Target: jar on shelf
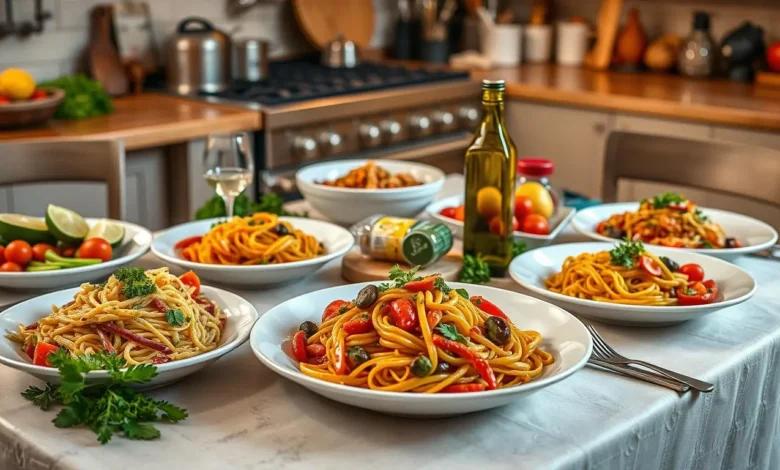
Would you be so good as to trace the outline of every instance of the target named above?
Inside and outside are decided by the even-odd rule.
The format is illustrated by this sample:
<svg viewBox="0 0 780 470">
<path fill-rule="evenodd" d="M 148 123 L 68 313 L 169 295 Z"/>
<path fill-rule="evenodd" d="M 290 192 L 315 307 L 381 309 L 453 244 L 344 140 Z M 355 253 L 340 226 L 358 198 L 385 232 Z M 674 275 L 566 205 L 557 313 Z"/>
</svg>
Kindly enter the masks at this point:
<svg viewBox="0 0 780 470">
<path fill-rule="evenodd" d="M 523 158 L 517 160 L 516 173 L 515 192 L 516 196 L 522 195 L 530 198 L 534 205 L 535 212 L 544 215 L 548 219 L 558 212 L 561 202 L 561 196 L 554 188 L 551 183 L 550 178 L 554 171 L 554 163 L 550 160 L 539 158 Z"/>
</svg>

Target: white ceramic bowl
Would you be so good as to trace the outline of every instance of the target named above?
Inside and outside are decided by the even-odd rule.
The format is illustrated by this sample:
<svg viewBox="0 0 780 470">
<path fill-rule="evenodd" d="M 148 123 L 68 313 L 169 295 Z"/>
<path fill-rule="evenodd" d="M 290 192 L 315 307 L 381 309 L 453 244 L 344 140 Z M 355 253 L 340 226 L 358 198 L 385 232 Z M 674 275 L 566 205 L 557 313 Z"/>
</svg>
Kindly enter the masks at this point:
<svg viewBox="0 0 780 470">
<path fill-rule="evenodd" d="M 0 272 L 0 288 L 16 290 L 50 290 L 79 285 L 86 282 L 90 282 L 107 278 L 119 267 L 127 264 L 143 256 L 150 248 L 153 236 L 150 231 L 140 226 L 128 222 L 112 221 L 124 225 L 125 229 L 125 237 L 123 243 L 113 250 L 114 258 L 110 261 L 94 265 L 53 271 L 33 272 Z M 87 223 L 91 226 L 101 219 L 87 218 Z"/>
<path fill-rule="evenodd" d="M 246 286 L 256 286 L 276 284 L 299 280 L 321 268 L 329 261 L 342 256 L 351 249 L 354 243 L 354 237 L 348 230 L 328 222 L 311 219 L 291 217 L 283 217 L 279 219 L 289 222 L 293 226 L 317 237 L 326 250 L 326 254 L 312 259 L 280 264 L 236 266 L 197 263 L 183 259 L 174 247 L 177 242 L 185 238 L 205 234 L 215 222 L 225 219 L 210 219 L 191 222 L 179 225 L 167 230 L 155 237 L 152 246 L 153 253 L 168 263 L 190 270 L 196 271 L 201 278 L 217 283 Z"/>
<path fill-rule="evenodd" d="M 543 283 L 551 275 L 560 271 L 564 260 L 569 256 L 575 256 L 585 252 L 593 253 L 612 249 L 616 243 L 603 243 L 591 242 L 554 245 L 527 252 L 515 258 L 509 266 L 509 275 L 523 287 L 553 303 L 574 313 L 609 323 L 644 326 L 659 326 L 677 323 L 701 317 L 713 312 L 748 300 L 756 291 L 756 283 L 752 276 L 742 269 L 725 261 L 686 250 L 653 246 L 648 248 L 653 253 L 660 256 L 666 256 L 680 264 L 693 263 L 699 264 L 704 270 L 706 279 L 715 279 L 719 289 L 718 299 L 713 304 L 693 306 L 649 306 L 616 304 L 576 298 L 549 291 Z"/>
<path fill-rule="evenodd" d="M 375 214 L 382 214 L 400 217 L 414 217 L 423 211 L 443 185 L 445 177 L 444 173 L 436 167 L 420 163 L 398 160 L 375 160 L 377 165 L 393 174 L 400 173 L 408 173 L 424 184 L 417 186 L 392 189 L 360 189 L 340 188 L 321 185 L 318 181 L 331 180 L 345 175 L 351 170 L 365 165 L 368 160 L 343 160 L 310 165 L 298 171 L 296 175 L 297 188 L 312 207 L 330 220 L 342 224 L 352 224 Z"/>
<path fill-rule="evenodd" d="M 744 246 L 740 248 L 706 249 L 673 248 L 674 250 L 695 252 L 729 260 L 743 255 L 760 251 L 769 248 L 777 242 L 778 234 L 771 226 L 757 219 L 728 211 L 706 208 L 700 209 L 715 222 L 721 225 L 728 237 L 736 237 Z M 614 242 L 614 239 L 599 234 L 595 231 L 598 224 L 615 214 L 638 210 L 639 202 L 632 203 L 618 203 L 597 205 L 580 211 L 571 223 L 577 231 L 592 239 L 601 241 Z"/>
<path fill-rule="evenodd" d="M 151 389 L 171 383 L 206 367 L 221 357 L 244 343 L 249 336 L 252 327 L 258 317 L 258 313 L 251 303 L 232 293 L 208 286 L 202 286 L 202 293 L 217 304 L 228 315 L 221 342 L 218 348 L 200 355 L 177 361 L 157 365 L 158 375 L 150 382 L 137 387 L 139 389 Z M 51 305 L 62 305 L 72 300 L 79 288 L 73 288 L 36 297 L 11 307 L 0 315 L 0 332 L 16 331 L 18 324 L 28 325 L 51 313 Z M 17 343 L 11 341 L 4 336 L 0 340 L 0 363 L 29 374 L 42 380 L 54 383 L 59 381 L 58 369 L 34 365 Z M 87 381 L 98 381 L 106 379 L 107 373 L 103 371 L 89 372 Z"/>
<path fill-rule="evenodd" d="M 546 387 L 567 377 L 583 367 L 591 353 L 592 345 L 591 339 L 583 324 L 569 313 L 550 304 L 522 294 L 494 288 L 453 282 L 448 284 L 453 288 L 466 288 L 471 295 L 482 295 L 502 309 L 519 328 L 539 331 L 543 337 L 542 348 L 554 355 L 555 363 L 547 368 L 540 377 L 527 384 L 493 391 L 459 394 L 437 394 L 433 395 L 377 391 L 331 383 L 310 377 L 300 372 L 295 361 L 282 349 L 282 342 L 297 330 L 302 321 L 320 322 L 323 309 L 332 300 L 354 298 L 360 289 L 369 283 L 354 284 L 316 291 L 294 298 L 274 307 L 263 315 L 252 330 L 250 342 L 253 351 L 262 363 L 277 373 L 325 397 L 343 403 L 389 414 L 422 417 L 435 417 L 457 415 L 501 406 Z"/>
<path fill-rule="evenodd" d="M 546 235 L 539 235 L 516 231 L 513 232 L 514 239 L 525 242 L 529 250 L 550 244 L 561 232 L 569 223 L 575 215 L 576 209 L 564 206 L 560 208 L 554 216 L 548 221 L 550 226 L 550 233 Z M 454 236 L 461 239 L 463 234 L 463 222 L 444 216 L 440 214 L 441 210 L 448 207 L 457 207 L 463 203 L 463 196 L 457 195 L 441 199 L 427 206 L 425 210 L 427 215 L 432 218 L 449 226 Z"/>
</svg>

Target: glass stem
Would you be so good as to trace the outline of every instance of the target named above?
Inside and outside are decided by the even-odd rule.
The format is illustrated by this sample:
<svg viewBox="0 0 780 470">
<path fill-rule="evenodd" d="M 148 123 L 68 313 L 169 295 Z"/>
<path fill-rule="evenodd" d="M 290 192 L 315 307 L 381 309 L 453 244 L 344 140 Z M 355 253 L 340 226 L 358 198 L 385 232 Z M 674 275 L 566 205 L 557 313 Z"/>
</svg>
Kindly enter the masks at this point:
<svg viewBox="0 0 780 470">
<path fill-rule="evenodd" d="M 226 218 L 231 219 L 233 215 L 234 208 L 235 196 L 223 196 L 223 199 L 225 203 L 226 211 Z"/>
</svg>

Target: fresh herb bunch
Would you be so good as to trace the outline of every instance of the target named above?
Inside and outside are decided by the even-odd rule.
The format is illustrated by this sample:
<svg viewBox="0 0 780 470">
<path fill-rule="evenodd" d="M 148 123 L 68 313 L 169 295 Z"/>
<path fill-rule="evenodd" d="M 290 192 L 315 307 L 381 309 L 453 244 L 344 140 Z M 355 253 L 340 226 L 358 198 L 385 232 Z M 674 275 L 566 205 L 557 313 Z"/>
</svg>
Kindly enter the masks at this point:
<svg viewBox="0 0 780 470">
<path fill-rule="evenodd" d="M 512 256 L 513 258 L 527 251 L 527 246 L 525 242 L 523 241 L 514 241 L 512 247 Z"/>
<path fill-rule="evenodd" d="M 652 198 L 652 204 L 655 209 L 660 209 L 668 207 L 669 205 L 683 203 L 687 201 L 687 199 L 676 193 L 670 192 L 668 191 L 661 194 L 657 195 Z M 641 202 L 649 201 L 646 199 Z"/>
<path fill-rule="evenodd" d="M 123 293 L 126 298 L 131 298 L 144 296 L 152 293 L 156 291 L 156 286 L 153 280 L 147 276 L 143 268 L 137 267 L 120 267 L 114 274 L 117 280 L 123 283 Z"/>
<path fill-rule="evenodd" d="M 39 84 L 42 88 L 49 87 L 62 89 L 65 93 L 65 97 L 53 116 L 62 119 L 81 119 L 103 115 L 113 112 L 114 108 L 110 97 L 105 91 L 101 83 L 91 79 L 83 74 L 61 76 L 55 79 Z"/>
<path fill-rule="evenodd" d="M 150 381 L 157 376 L 157 368 L 149 363 L 128 367 L 124 359 L 114 354 L 101 353 L 90 355 L 72 356 L 63 348 L 49 355 L 49 362 L 60 371 L 60 385 L 47 384 L 45 388 L 29 387 L 21 396 L 47 411 L 52 405 L 59 404 L 64 405 L 52 422 L 58 428 L 67 428 L 83 424 L 94 431 L 101 445 L 109 442 L 114 433 L 120 433 L 130 440 L 150 440 L 159 438 L 161 432 L 149 422 L 164 421 L 175 423 L 188 418 L 185 410 L 166 401 L 152 399 L 129 388 L 128 384 L 142 384 Z M 87 384 L 85 378 L 87 372 L 96 370 L 106 370 L 111 378 L 108 382 Z"/>
<path fill-rule="evenodd" d="M 282 216 L 287 216 L 308 217 L 308 212 L 297 213 L 286 211 L 283 207 L 283 200 L 277 194 L 264 194 L 258 202 L 251 202 L 245 192 L 236 197 L 234 204 L 234 215 L 242 217 L 251 215 L 260 212 L 266 212 Z M 200 208 L 196 211 L 195 218 L 199 220 L 226 216 L 226 210 L 224 202 L 221 197 L 215 195 Z"/>
<path fill-rule="evenodd" d="M 466 254 L 463 258 L 463 267 L 459 275 L 459 281 L 476 284 L 483 284 L 490 281 L 490 269 L 488 263 L 481 259 L 481 258 Z"/>
<path fill-rule="evenodd" d="M 635 261 L 645 250 L 642 242 L 625 240 L 624 242 L 618 245 L 610 251 L 611 260 L 611 264 L 615 266 L 622 266 L 630 269 L 634 267 Z"/>
<path fill-rule="evenodd" d="M 423 278 L 415 275 L 420 270 L 420 266 L 414 266 L 409 271 L 405 271 L 397 264 L 390 269 L 388 277 L 395 284 L 381 283 L 378 288 L 381 293 L 392 288 L 402 288 L 408 283 L 414 281 L 420 280 Z"/>
</svg>

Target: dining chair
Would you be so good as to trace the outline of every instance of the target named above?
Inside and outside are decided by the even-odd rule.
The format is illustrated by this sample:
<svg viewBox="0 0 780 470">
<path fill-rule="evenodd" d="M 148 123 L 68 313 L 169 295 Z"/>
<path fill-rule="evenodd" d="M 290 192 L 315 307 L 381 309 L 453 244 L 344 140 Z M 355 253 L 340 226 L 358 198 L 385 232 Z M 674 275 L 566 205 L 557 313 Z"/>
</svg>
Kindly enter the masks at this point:
<svg viewBox="0 0 780 470">
<path fill-rule="evenodd" d="M 608 137 L 603 172 L 602 197 L 605 202 L 616 202 L 619 180 L 626 179 L 689 187 L 755 201 L 780 209 L 780 151 L 762 147 L 715 141 L 704 141 L 620 131 L 614 131 Z"/>
<path fill-rule="evenodd" d="M 99 141 L 45 142 L 14 143 L 0 144 L 0 161 L 2 165 L 0 172 L 0 187 L 11 184 L 57 182 L 103 182 L 107 185 L 108 207 L 108 217 L 119 220 L 125 220 L 125 155 L 123 142 L 119 140 L 101 140 Z"/>
</svg>

